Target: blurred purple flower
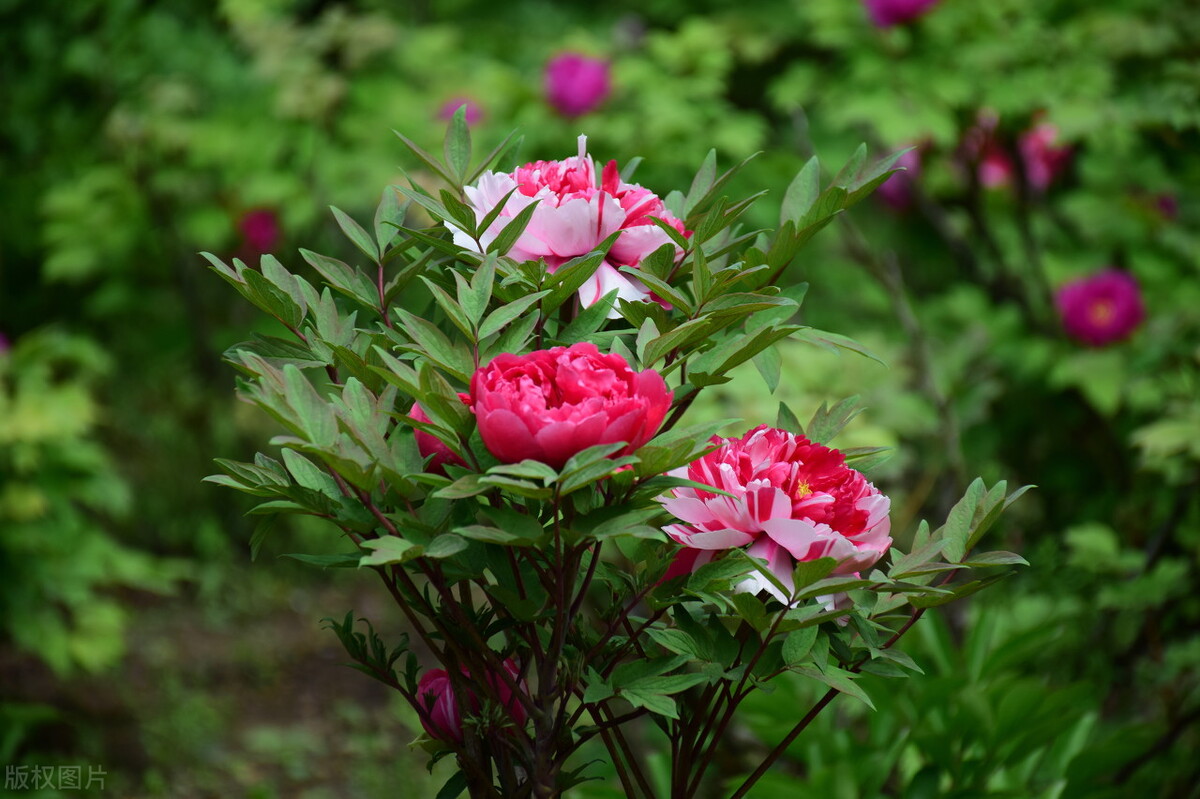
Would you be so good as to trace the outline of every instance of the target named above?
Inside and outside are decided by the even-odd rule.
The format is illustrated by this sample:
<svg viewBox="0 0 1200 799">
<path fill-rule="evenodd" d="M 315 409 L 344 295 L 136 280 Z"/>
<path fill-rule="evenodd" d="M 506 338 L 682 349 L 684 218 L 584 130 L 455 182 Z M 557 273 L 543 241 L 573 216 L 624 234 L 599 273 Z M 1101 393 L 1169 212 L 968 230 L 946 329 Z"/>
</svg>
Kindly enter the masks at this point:
<svg viewBox="0 0 1200 799">
<path fill-rule="evenodd" d="M 466 106 L 464 118 L 468 125 L 474 125 L 482 121 L 483 115 L 481 107 L 473 101 L 464 97 L 455 97 L 445 102 L 440 109 L 437 116 L 439 120 L 450 121 L 460 107 Z"/>
<path fill-rule="evenodd" d="M 941 0 L 863 0 L 872 23 L 881 29 L 908 22 L 918 17 L 937 4 Z"/>
<path fill-rule="evenodd" d="M 238 226 L 244 240 L 245 248 L 255 254 L 259 255 L 269 253 L 276 248 L 280 234 L 278 217 L 274 211 L 269 209 L 257 209 L 245 213 L 239 221 Z"/>
<path fill-rule="evenodd" d="M 0 333 L 0 355 L 6 354 L 10 348 L 10 344 L 8 338 L 2 333 Z"/>
<path fill-rule="evenodd" d="M 611 93 L 610 67 L 607 61 L 588 57 L 577 53 L 565 53 L 554 58 L 545 66 L 544 87 L 547 100 L 560 114 L 570 117 L 580 116 L 593 110 L 602 104 Z"/>
<path fill-rule="evenodd" d="M 877 188 L 877 193 L 881 200 L 898 212 L 906 210 L 913 204 L 915 197 L 915 182 L 921 170 L 920 150 L 913 148 L 900 157 L 894 166 L 903 167 L 905 171 L 896 172 Z"/>
<path fill-rule="evenodd" d="M 1061 287 L 1056 294 L 1055 303 L 1065 329 L 1069 336 L 1090 346 L 1101 347 L 1127 338 L 1144 319 L 1145 311 L 1138 285 L 1132 275 L 1110 268 L 1085 278 L 1069 282 Z"/>
<path fill-rule="evenodd" d="M 1179 209 L 1179 205 L 1177 197 L 1171 193 L 1159 193 L 1154 199 L 1155 207 L 1164 219 L 1171 221 L 1175 221 L 1178 217 Z"/>
</svg>

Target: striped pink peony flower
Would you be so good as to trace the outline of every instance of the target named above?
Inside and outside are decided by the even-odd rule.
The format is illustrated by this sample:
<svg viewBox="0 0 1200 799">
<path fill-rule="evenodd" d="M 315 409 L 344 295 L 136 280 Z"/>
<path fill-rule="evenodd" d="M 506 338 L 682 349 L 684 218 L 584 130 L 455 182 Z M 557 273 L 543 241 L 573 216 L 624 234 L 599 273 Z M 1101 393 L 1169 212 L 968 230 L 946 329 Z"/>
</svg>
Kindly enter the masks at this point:
<svg viewBox="0 0 1200 799">
<path fill-rule="evenodd" d="M 579 136 L 579 155 L 559 161 L 541 161 L 525 164 L 511 173 L 486 172 L 474 186 L 465 188 L 467 199 L 479 222 L 512 192 L 497 219 L 476 241 L 459 228 L 449 224 L 455 243 L 474 252 L 487 247 L 513 218 L 532 203 L 538 205 L 527 227 L 506 254 L 518 262 L 543 260 L 551 273 L 570 259 L 591 252 L 613 233 L 621 233 L 598 270 L 578 291 L 582 305 L 590 306 L 615 289 L 619 297 L 631 301 L 655 299 L 646 287 L 634 277 L 618 271 L 621 266 L 637 267 L 653 251 L 672 242 L 669 236 L 652 221 L 656 217 L 686 236 L 690 236 L 683 223 L 671 214 L 658 196 L 641 186 L 622 181 L 615 161 L 611 161 L 599 172 L 586 150 L 586 136 Z M 676 246 L 676 258 L 684 255 Z"/>
<path fill-rule="evenodd" d="M 672 474 L 721 489 L 732 497 L 690 487 L 676 488 L 661 500 L 666 510 L 683 522 L 663 528 L 670 537 L 687 548 L 707 551 L 696 555 L 684 549 L 682 565 L 674 573 L 699 567 L 726 549 L 745 547 L 748 555 L 765 560 L 771 573 L 790 590 L 795 563 L 829 557 L 839 560 L 836 574 L 851 574 L 872 566 L 890 546 L 889 500 L 860 473 L 846 466 L 842 452 L 810 441 L 805 437 L 763 425 L 751 430 L 739 439 L 713 437 L 720 448 Z M 764 589 L 784 603 L 790 600 L 763 575 L 754 573 L 741 583 L 738 590 L 756 593 Z"/>
</svg>

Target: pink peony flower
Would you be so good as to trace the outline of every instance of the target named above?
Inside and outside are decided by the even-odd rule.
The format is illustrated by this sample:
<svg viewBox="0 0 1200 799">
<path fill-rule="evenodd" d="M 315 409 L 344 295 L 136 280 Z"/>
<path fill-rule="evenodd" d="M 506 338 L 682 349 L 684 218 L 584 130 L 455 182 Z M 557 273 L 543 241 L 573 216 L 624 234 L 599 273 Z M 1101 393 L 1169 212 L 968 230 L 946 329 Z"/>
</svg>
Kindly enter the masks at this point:
<svg viewBox="0 0 1200 799">
<path fill-rule="evenodd" d="M 459 108 L 465 106 L 464 120 L 469 125 L 475 125 L 483 119 L 483 113 L 481 107 L 470 99 L 462 97 L 455 97 L 445 102 L 441 107 L 437 115 L 438 120 L 450 121 Z"/>
<path fill-rule="evenodd" d="M 444 443 L 432 434 L 416 429 L 414 434 L 418 451 L 422 457 L 432 457 L 427 467 L 428 472 L 445 475 L 445 464 L 465 465 L 465 461 L 455 453 Z M 414 403 L 407 416 L 419 422 L 430 422 L 431 420 L 419 404 Z M 459 391 L 458 395 L 464 404 L 470 405 L 470 395 Z"/>
<path fill-rule="evenodd" d="M 1042 122 L 1035 125 L 1021 135 L 1018 141 L 1018 147 L 1024 167 L 1026 179 L 1033 190 L 1043 193 L 1059 175 L 1065 170 L 1071 155 L 1071 148 L 1065 146 L 1059 147 L 1055 146 L 1058 136 L 1058 129 L 1054 125 Z"/>
<path fill-rule="evenodd" d="M 676 488 L 661 500 L 666 510 L 684 522 L 663 528 L 672 539 L 686 547 L 710 552 L 695 556 L 690 566 L 685 561 L 675 573 L 711 561 L 714 551 L 746 546 L 747 555 L 765 560 L 771 573 L 791 590 L 795 563 L 829 557 L 840 561 L 835 574 L 851 574 L 872 566 L 890 546 L 889 500 L 860 473 L 846 466 L 842 452 L 809 441 L 806 437 L 762 425 L 749 431 L 740 439 L 712 438 L 721 447 L 673 474 L 720 489 L 732 497 L 689 487 Z M 790 601 L 765 576 L 755 573 L 739 584 L 738 590 L 755 593 L 764 589 L 783 602 Z"/>
<path fill-rule="evenodd" d="M 279 225 L 277 215 L 271 209 L 257 209 L 245 213 L 239 221 L 238 226 L 244 241 L 245 248 L 254 254 L 259 255 L 272 252 L 277 247 L 279 236 Z"/>
<path fill-rule="evenodd" d="M 468 202 L 480 222 L 508 193 L 513 192 L 498 217 L 476 242 L 461 229 L 447 223 L 458 246 L 476 251 L 487 247 L 507 224 L 528 205 L 538 204 L 527 227 L 506 254 L 517 261 L 543 260 L 551 273 L 568 260 L 595 250 L 607 237 L 619 231 L 620 235 L 596 273 L 578 291 L 583 306 L 590 306 L 615 289 L 619 297 L 630 301 L 654 299 L 648 289 L 636 279 L 617 270 L 622 266 L 637 267 L 644 258 L 672 239 L 651 220 L 657 217 L 687 237 L 692 234 L 667 210 L 659 197 L 640 185 L 622 182 L 615 160 L 609 162 L 598 175 L 594 160 L 586 153 L 586 137 L 580 135 L 578 155 L 561 161 L 538 161 L 521 166 L 511 173 L 488 172 L 481 176 L 476 186 L 465 189 Z M 684 255 L 676 246 L 676 258 Z"/>
<path fill-rule="evenodd" d="M 883 183 L 876 190 L 881 200 L 896 211 L 904 211 L 911 207 L 914 201 L 915 182 L 921 171 L 921 164 L 920 153 L 918 149 L 912 149 L 907 152 L 896 162 L 896 166 L 903 167 L 905 171 L 897 172 L 892 175 Z"/>
<path fill-rule="evenodd" d="M 1091 346 L 1099 347 L 1126 339 L 1145 317 L 1145 311 L 1138 284 L 1130 274 L 1113 269 L 1106 269 L 1091 276 L 1064 284 L 1056 293 L 1055 303 L 1066 332 L 1075 339 Z"/>
<path fill-rule="evenodd" d="M 530 458 L 560 469 L 573 454 L 592 446 L 622 442 L 628 445 L 617 454 L 627 454 L 643 445 L 659 430 L 674 397 L 656 370 L 632 371 L 624 358 L 616 354 L 601 354 L 594 344 L 585 342 L 521 355 L 501 354 L 474 374 L 471 384 L 472 407 L 484 445 L 498 459 L 509 464 Z"/>
<path fill-rule="evenodd" d="M 568 117 L 577 117 L 594 110 L 604 102 L 611 92 L 610 68 L 608 62 L 575 53 L 564 53 L 552 59 L 545 67 L 544 86 L 547 101 L 561 114 Z"/>
<path fill-rule="evenodd" d="M 425 671 L 419 681 L 417 691 L 418 701 L 422 702 L 429 713 L 430 720 L 421 719 L 423 726 L 428 734 L 435 739 L 463 743 L 461 703 L 454 692 L 447 672 L 441 668 Z M 487 681 L 494 689 L 515 725 L 522 726 L 527 717 L 523 706 L 505 682 L 494 674 L 488 674 Z M 504 668 L 515 681 L 520 671 L 512 659 L 506 659 L 503 663 Z M 468 699 L 468 712 L 478 713 L 481 704 L 473 693 Z M 464 669 L 462 674 L 469 680 L 471 675 Z"/>
<path fill-rule="evenodd" d="M 939 2 L 939 0 L 864 0 L 867 11 L 874 25 L 880 28 L 884 28 L 908 22 L 923 14 Z"/>
</svg>

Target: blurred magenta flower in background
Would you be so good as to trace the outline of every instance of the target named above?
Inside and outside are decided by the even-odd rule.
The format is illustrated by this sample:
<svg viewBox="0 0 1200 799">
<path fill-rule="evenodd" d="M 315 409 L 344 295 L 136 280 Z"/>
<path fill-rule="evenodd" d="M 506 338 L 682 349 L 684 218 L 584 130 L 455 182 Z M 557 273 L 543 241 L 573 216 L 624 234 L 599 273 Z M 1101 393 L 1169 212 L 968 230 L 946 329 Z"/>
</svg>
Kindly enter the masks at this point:
<svg viewBox="0 0 1200 799">
<path fill-rule="evenodd" d="M 1127 338 L 1145 317 L 1145 311 L 1138 284 L 1128 273 L 1109 268 L 1088 277 L 1066 283 L 1056 293 L 1055 302 L 1065 330 L 1072 338 L 1094 347 L 1104 346 Z"/>
<path fill-rule="evenodd" d="M 600 106 L 611 93 L 610 65 L 606 60 L 592 58 L 576 53 L 564 53 L 552 59 L 546 66 L 544 84 L 547 101 L 560 113 L 569 117 L 581 116 Z"/>
<path fill-rule="evenodd" d="M 878 27 L 884 28 L 910 21 L 921 15 L 937 4 L 941 0 L 863 0 L 872 22 Z"/>
<path fill-rule="evenodd" d="M 475 125 L 483 119 L 483 112 L 479 104 L 466 97 L 455 97 L 446 101 L 441 107 L 437 116 L 438 120 L 449 121 L 460 107 L 466 106 L 464 117 L 467 125 Z"/>
<path fill-rule="evenodd" d="M 913 204 L 915 197 L 915 182 L 921 172 L 921 161 L 919 149 L 915 148 L 910 150 L 900 157 L 895 165 L 904 168 L 904 171 L 896 172 L 877 188 L 877 192 L 880 199 L 895 210 L 900 211 L 906 210 Z"/>
<path fill-rule="evenodd" d="M 256 209 L 243 214 L 237 226 L 243 237 L 245 249 L 255 254 L 263 254 L 272 252 L 278 243 L 279 235 L 279 222 L 276 213 L 269 209 Z"/>
<path fill-rule="evenodd" d="M 1036 121 L 1032 126 L 1019 135 L 1016 146 L 1029 187 L 1037 192 L 1044 192 L 1065 170 L 1072 154 L 1070 146 L 1057 146 L 1059 132 L 1057 127 L 1047 122 Z M 998 118 L 990 114 L 981 114 L 979 124 L 964 137 L 964 146 L 969 157 L 977 158 L 980 184 L 989 188 L 1001 188 L 1014 185 L 1016 178 L 1016 166 L 1012 153 L 1006 148 L 997 131 Z"/>
<path fill-rule="evenodd" d="M 1055 146 L 1058 139 L 1058 128 L 1050 123 L 1039 122 L 1022 134 L 1018 142 L 1018 148 L 1024 165 L 1026 178 L 1030 186 L 1037 191 L 1045 191 L 1054 180 L 1064 171 L 1071 156 L 1071 147 Z"/>
</svg>

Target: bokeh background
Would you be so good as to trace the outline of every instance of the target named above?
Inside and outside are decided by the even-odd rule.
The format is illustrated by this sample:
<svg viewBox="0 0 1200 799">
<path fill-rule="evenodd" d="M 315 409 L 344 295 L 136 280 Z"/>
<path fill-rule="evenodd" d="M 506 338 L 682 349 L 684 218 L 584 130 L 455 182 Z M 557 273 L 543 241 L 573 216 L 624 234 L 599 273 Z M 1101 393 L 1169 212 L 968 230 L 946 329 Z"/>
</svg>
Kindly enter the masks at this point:
<svg viewBox="0 0 1200 799">
<path fill-rule="evenodd" d="M 447 116 L 464 103 L 480 150 L 518 129 L 521 161 L 573 155 L 581 132 L 599 160 L 643 158 L 636 180 L 662 195 L 686 188 L 710 148 L 724 167 L 756 154 L 729 188 L 735 199 L 763 191 L 749 224 L 770 228 L 790 179 L 814 153 L 831 174 L 865 141 L 873 158 L 911 146 L 906 171 L 820 234 L 793 265 L 791 276 L 810 283 L 803 321 L 859 340 L 879 361 L 799 343 L 780 346 L 781 379 L 774 394 L 757 374 L 773 372 L 769 355 L 695 407 L 695 414 L 773 421 L 780 398 L 804 415 L 853 394 L 868 407 L 836 443 L 894 448 L 869 476 L 893 498 L 893 527 L 902 541 L 921 518 L 940 519 L 973 476 L 1039 486 L 1016 505 L 989 546 L 1021 552 L 1033 565 L 953 613 L 927 616 L 904 644 L 925 674 L 902 683 L 866 676 L 876 713 L 844 697 L 798 740 L 753 797 L 1200 797 L 1200 194 L 1200 9 L 1185 0 L 814 0 L 581 2 L 190 0 L 58 3 L 0 0 L 0 755 L 5 795 L 161 797 L 435 797 L 438 785 L 409 746 L 420 725 L 370 680 L 345 668 L 340 646 L 319 620 L 351 611 L 399 626 L 366 577 L 281 560 L 280 553 L 334 551 L 337 536 L 317 523 L 280 522 L 251 563 L 253 520 L 239 497 L 202 481 L 216 456 L 246 459 L 275 433 L 270 421 L 236 400 L 222 350 L 270 326 L 203 265 L 200 250 L 254 262 L 264 251 L 301 270 L 298 246 L 354 260 L 327 206 L 367 220 L 388 184 L 433 180 L 391 132 L 438 149 Z M 809 705 L 812 689 L 796 681 L 752 701 L 718 770 L 722 779 L 746 773 Z M 62 764 L 105 773 L 91 789 L 23 787 L 17 775 Z M 620 796 L 603 778 L 575 789 L 578 797 Z"/>
</svg>

